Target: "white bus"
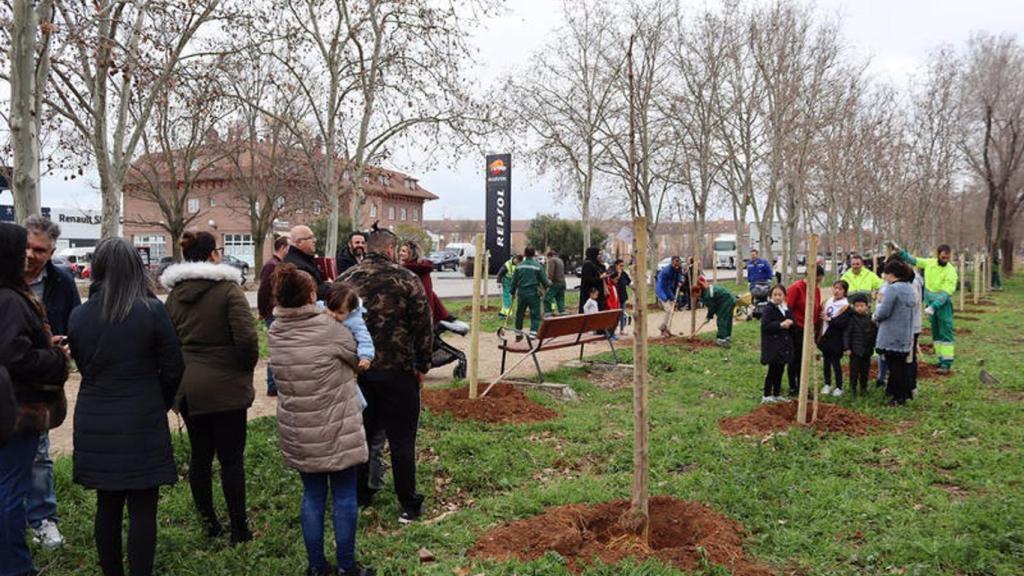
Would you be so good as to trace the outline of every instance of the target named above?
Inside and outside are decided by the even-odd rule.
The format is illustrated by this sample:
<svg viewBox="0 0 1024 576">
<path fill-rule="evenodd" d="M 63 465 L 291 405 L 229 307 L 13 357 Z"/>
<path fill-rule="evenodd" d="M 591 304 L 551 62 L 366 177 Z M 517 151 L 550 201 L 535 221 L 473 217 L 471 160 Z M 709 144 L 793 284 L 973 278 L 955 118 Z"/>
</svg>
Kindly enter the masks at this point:
<svg viewBox="0 0 1024 576">
<path fill-rule="evenodd" d="M 713 243 L 713 265 L 717 268 L 736 269 L 736 250 L 737 238 L 735 234 L 720 234 L 715 237 Z"/>
</svg>

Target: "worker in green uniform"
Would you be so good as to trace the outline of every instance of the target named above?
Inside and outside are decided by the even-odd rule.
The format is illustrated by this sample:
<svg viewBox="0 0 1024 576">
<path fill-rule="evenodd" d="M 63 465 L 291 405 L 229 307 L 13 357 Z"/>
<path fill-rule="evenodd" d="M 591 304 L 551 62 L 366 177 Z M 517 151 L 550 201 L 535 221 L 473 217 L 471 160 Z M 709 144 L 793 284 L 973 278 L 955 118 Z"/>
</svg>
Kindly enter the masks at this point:
<svg viewBox="0 0 1024 576">
<path fill-rule="evenodd" d="M 503 264 L 496 278 L 497 282 L 502 286 L 502 307 L 499 313 L 500 317 L 504 318 L 510 315 L 513 302 L 512 284 L 515 271 L 517 266 L 522 260 L 522 256 L 515 255 Z"/>
<path fill-rule="evenodd" d="M 955 266 L 951 264 L 951 247 L 944 244 L 937 247 L 937 258 L 924 258 L 911 256 L 906 250 L 901 249 L 891 241 L 890 246 L 900 259 L 922 270 L 924 275 L 924 298 L 925 314 L 930 316 L 933 341 L 935 352 L 939 359 L 938 371 L 946 374 L 951 370 L 955 355 L 953 314 L 953 297 L 958 285 L 958 273 Z"/>
<path fill-rule="evenodd" d="M 734 317 L 733 313 L 737 297 L 720 285 L 709 285 L 702 275 L 693 288 L 692 300 L 704 305 L 707 310 L 706 322 L 717 317 L 717 325 L 716 344 L 727 348 L 731 346 L 731 336 Z"/>
<path fill-rule="evenodd" d="M 539 328 L 541 320 L 541 298 L 539 290 L 550 286 L 544 267 L 535 260 L 535 248 L 527 247 L 524 252 L 525 258 L 515 268 L 511 285 L 511 294 L 518 299 L 516 310 L 515 327 L 518 332 L 523 328 L 525 312 L 528 307 L 530 311 L 531 332 L 536 333 Z"/>
</svg>

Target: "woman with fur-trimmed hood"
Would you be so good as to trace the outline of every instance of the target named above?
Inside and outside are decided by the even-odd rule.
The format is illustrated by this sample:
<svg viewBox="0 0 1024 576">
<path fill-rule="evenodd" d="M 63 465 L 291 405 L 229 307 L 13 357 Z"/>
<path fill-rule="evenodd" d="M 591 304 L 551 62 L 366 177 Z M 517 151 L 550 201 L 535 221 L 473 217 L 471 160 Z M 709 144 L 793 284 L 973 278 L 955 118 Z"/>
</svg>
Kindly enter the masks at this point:
<svg viewBox="0 0 1024 576">
<path fill-rule="evenodd" d="M 171 291 L 165 305 L 181 341 L 186 368 L 175 404 L 185 420 L 191 445 L 190 485 L 194 502 L 206 525 L 207 534 L 213 538 L 223 531 L 213 508 L 212 489 L 212 462 L 215 454 L 221 465 L 222 484 L 231 522 L 231 540 L 234 545 L 251 539 L 245 506 L 244 452 L 247 428 L 246 411 L 254 400 L 253 371 L 258 359 L 259 350 L 253 315 L 241 285 L 241 273 L 235 268 L 221 263 L 222 254 L 211 234 L 186 232 L 181 241 L 185 263 L 169 266 L 161 278 L 161 283 Z"/>
</svg>

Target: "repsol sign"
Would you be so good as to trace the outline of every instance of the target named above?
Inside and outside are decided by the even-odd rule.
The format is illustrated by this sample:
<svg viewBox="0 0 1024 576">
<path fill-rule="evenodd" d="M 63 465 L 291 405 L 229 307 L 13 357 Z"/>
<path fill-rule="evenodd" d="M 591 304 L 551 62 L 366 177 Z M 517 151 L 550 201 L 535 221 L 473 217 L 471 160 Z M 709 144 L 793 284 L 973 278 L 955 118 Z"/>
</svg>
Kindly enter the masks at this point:
<svg viewBox="0 0 1024 576">
<path fill-rule="evenodd" d="M 485 233 L 486 247 L 491 256 L 489 273 L 496 274 L 501 266 L 508 260 L 511 254 L 511 154 L 506 154 L 486 155 L 485 162 L 486 222 Z"/>
</svg>

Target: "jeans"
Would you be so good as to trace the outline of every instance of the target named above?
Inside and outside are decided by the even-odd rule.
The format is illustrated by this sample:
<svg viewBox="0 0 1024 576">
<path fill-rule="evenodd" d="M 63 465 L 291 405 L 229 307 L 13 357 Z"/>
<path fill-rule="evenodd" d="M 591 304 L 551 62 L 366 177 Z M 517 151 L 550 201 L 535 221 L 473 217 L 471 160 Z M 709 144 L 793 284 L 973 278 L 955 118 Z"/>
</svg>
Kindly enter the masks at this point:
<svg viewBox="0 0 1024 576">
<path fill-rule="evenodd" d="M 358 509 L 356 495 L 356 467 L 351 467 L 341 471 L 320 473 L 300 473 L 304 488 L 300 518 L 309 565 L 314 571 L 323 569 L 328 566 L 324 553 L 324 522 L 328 487 L 329 483 L 333 499 L 333 522 L 335 537 L 337 567 L 343 570 L 352 570 L 355 566 L 355 550 Z"/>
<path fill-rule="evenodd" d="M 221 484 L 230 519 L 232 533 L 242 533 L 247 531 L 247 524 L 244 455 L 247 432 L 246 409 L 193 416 L 188 415 L 186 404 L 183 411 L 191 448 L 189 481 L 193 499 L 198 510 L 208 524 L 217 524 L 217 518 L 214 509 L 212 491 L 212 466 L 215 455 L 221 466 Z"/>
<path fill-rule="evenodd" d="M 416 444 L 420 407 L 420 390 L 416 376 L 412 372 L 371 370 L 359 376 L 359 384 L 368 402 L 363 417 L 366 437 L 372 439 L 379 430 L 384 429 L 391 452 L 391 461 L 395 492 L 404 511 L 415 514 L 420 514 L 424 497 L 416 491 Z M 369 485 L 369 464 L 360 464 L 358 468 L 358 490 L 364 501 L 372 497 L 373 491 Z"/>
<path fill-rule="evenodd" d="M 886 357 L 879 351 L 878 358 L 878 367 L 877 382 L 882 383 L 886 383 L 888 376 L 888 371 Z"/>
<path fill-rule="evenodd" d="M 31 487 L 33 458 L 39 447 L 39 433 L 16 433 L 7 443 L 0 447 L 0 576 L 19 576 L 33 570 L 32 557 L 26 541 L 27 520 L 25 502 Z"/>
<path fill-rule="evenodd" d="M 384 479 L 386 470 L 384 460 L 384 450 L 387 437 L 384 429 L 379 429 L 375 435 L 368 440 L 369 458 L 367 464 L 369 467 L 369 476 L 368 485 L 371 490 L 378 491 L 384 487 Z"/>
<path fill-rule="evenodd" d="M 43 432 L 40 436 L 38 447 L 32 467 L 32 486 L 26 502 L 28 524 L 34 528 L 38 528 L 43 520 L 49 519 L 57 522 L 57 503 L 53 471 L 53 462 L 49 455 L 49 449 L 50 445 L 48 432 Z"/>
<path fill-rule="evenodd" d="M 126 491 L 97 491 L 97 508 L 94 527 L 94 534 L 100 566 L 104 576 L 124 576 L 122 548 L 122 533 L 123 511 L 126 503 L 129 512 L 128 551 L 129 575 L 134 576 L 152 576 L 157 538 L 157 508 L 159 489 L 155 487 L 150 489 Z"/>
<path fill-rule="evenodd" d="M 272 395 L 277 393 L 277 389 L 269 363 L 268 363 L 266 371 L 267 375 L 266 377 L 267 383 L 267 391 L 268 395 Z M 265 325 L 268 332 L 274 320 L 272 317 L 268 319 L 264 320 Z"/>
</svg>

